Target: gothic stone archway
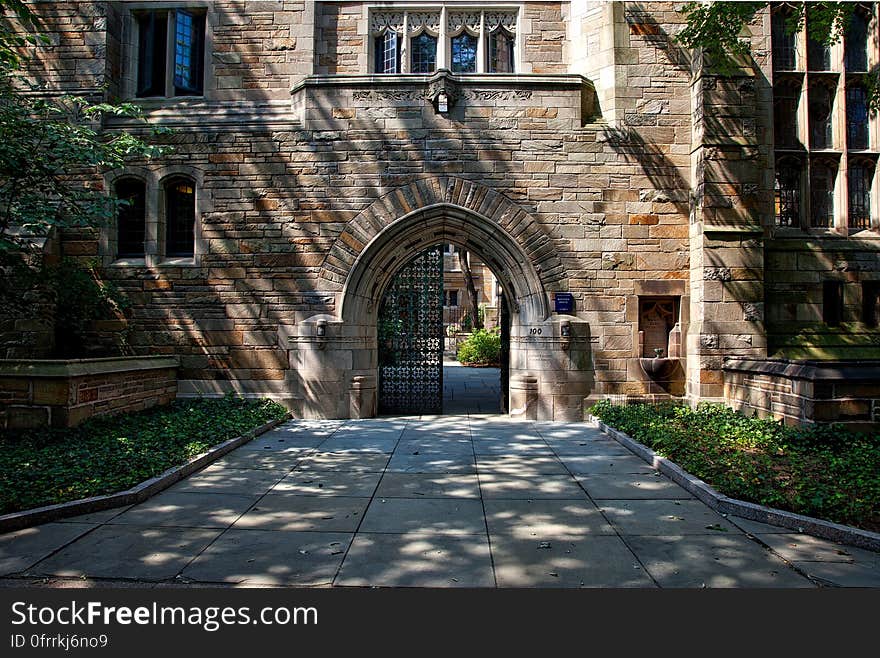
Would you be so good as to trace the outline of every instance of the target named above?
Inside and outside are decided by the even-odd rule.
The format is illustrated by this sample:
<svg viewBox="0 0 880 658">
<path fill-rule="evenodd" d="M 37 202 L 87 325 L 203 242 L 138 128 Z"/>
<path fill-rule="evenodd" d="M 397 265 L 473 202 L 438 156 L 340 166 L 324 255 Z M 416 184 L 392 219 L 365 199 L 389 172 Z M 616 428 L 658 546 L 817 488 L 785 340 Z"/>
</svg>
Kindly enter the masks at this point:
<svg viewBox="0 0 880 658">
<path fill-rule="evenodd" d="M 385 195 L 352 220 L 330 250 L 323 267 L 324 287 L 337 295 L 336 315 L 317 315 L 301 323 L 291 342 L 291 365 L 295 375 L 294 396 L 301 400 L 301 411 L 304 417 L 368 417 L 376 414 L 377 347 L 376 318 L 380 301 L 395 272 L 416 253 L 438 243 L 451 243 L 472 251 L 495 272 L 510 302 L 511 318 L 509 407 L 512 414 L 545 419 L 582 419 L 582 401 L 593 381 L 587 326 L 575 318 L 550 315 L 548 291 L 565 288 L 564 272 L 552 241 L 533 218 L 503 195 L 471 181 L 453 178 L 423 179 Z M 571 327 L 570 336 L 561 336 L 563 323 Z"/>
</svg>

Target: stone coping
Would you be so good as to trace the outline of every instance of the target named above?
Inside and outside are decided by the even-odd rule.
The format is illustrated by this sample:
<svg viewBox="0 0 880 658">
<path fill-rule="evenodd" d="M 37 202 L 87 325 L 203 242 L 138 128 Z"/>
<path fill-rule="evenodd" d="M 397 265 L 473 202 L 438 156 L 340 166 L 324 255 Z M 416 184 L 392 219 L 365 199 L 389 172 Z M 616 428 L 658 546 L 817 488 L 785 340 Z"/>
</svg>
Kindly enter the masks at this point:
<svg viewBox="0 0 880 658">
<path fill-rule="evenodd" d="M 64 518 L 140 503 L 215 461 L 229 452 L 286 421 L 291 417 L 288 413 L 284 418 L 269 422 L 249 432 L 214 446 L 207 451 L 193 458 L 186 463 L 172 468 L 125 491 L 20 511 L 0 516 L 0 533 L 10 532 Z"/>
<path fill-rule="evenodd" d="M 117 357 L 62 360 L 30 360 L 26 359 L 0 360 L 0 377 L 61 378 L 65 378 L 133 371 L 179 368 L 179 358 L 175 356 L 136 356 L 134 357 Z"/>
<path fill-rule="evenodd" d="M 313 87 L 368 87 L 373 88 L 377 86 L 427 86 L 445 80 L 466 86 L 495 87 L 506 89 L 529 87 L 561 87 L 580 88 L 584 86 L 594 88 L 593 82 L 582 75 L 569 73 L 551 74 L 516 73 L 508 74 L 497 73 L 457 74 L 445 69 L 441 69 L 431 75 L 417 74 L 316 74 L 308 75 L 292 87 L 291 94 L 295 94 L 306 88 Z"/>
<path fill-rule="evenodd" d="M 880 360 L 841 360 L 829 361 L 807 360 L 796 360 L 776 358 L 758 359 L 736 358 L 726 358 L 722 366 L 724 371 L 754 373 L 780 376 L 795 379 L 801 379 L 815 381 L 880 381 Z"/>
<path fill-rule="evenodd" d="M 656 452 L 636 441 L 626 434 L 606 425 L 599 419 L 590 415 L 587 420 L 596 424 L 598 428 L 645 461 L 653 468 L 671 479 L 690 493 L 716 511 L 722 514 L 739 516 L 754 521 L 779 526 L 810 535 L 874 551 L 880 551 L 880 534 L 865 530 L 736 499 L 721 494 L 704 481 L 692 475 L 673 462 L 660 456 Z"/>
</svg>

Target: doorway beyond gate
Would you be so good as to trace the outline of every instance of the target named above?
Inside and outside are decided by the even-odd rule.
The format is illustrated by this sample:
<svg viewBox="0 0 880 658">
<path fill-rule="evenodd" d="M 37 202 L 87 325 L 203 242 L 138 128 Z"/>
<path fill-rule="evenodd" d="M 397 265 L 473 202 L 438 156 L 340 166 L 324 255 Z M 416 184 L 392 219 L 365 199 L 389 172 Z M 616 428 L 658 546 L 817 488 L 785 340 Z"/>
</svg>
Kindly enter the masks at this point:
<svg viewBox="0 0 880 658">
<path fill-rule="evenodd" d="M 379 308 L 377 332 L 378 362 L 378 414 L 413 415 L 451 413 L 498 413 L 507 411 L 507 402 L 509 318 L 501 295 L 498 323 L 501 328 L 501 368 L 469 368 L 452 361 L 444 363 L 445 332 L 444 317 L 444 302 L 450 298 L 444 293 L 444 256 L 448 246 L 439 244 L 426 249 L 404 264 L 394 275 L 384 293 Z M 444 388 L 444 371 L 452 375 L 448 386 Z M 467 277 L 473 277 L 469 269 Z"/>
</svg>

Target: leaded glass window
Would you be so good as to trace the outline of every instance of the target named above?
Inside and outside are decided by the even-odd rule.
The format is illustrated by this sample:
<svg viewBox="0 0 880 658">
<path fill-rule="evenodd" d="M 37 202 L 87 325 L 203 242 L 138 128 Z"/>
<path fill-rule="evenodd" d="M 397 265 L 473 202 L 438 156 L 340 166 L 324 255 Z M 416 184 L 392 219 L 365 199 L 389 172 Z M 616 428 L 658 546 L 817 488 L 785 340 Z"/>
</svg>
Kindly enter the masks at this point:
<svg viewBox="0 0 880 658">
<path fill-rule="evenodd" d="M 194 255 L 195 205 L 195 183 L 189 179 L 183 178 L 174 178 L 165 185 L 166 227 L 166 256 L 186 257 Z"/>
<path fill-rule="evenodd" d="M 849 165 L 848 178 L 848 227 L 858 229 L 865 229 L 870 228 L 871 222 L 871 185 L 874 169 L 873 163 L 867 161 L 857 160 Z"/>
<path fill-rule="evenodd" d="M 865 7 L 857 7 L 851 18 L 849 28 L 846 33 L 844 41 L 845 65 L 846 70 L 850 72 L 866 72 L 868 68 L 867 46 L 868 42 L 868 25 L 870 18 Z"/>
<path fill-rule="evenodd" d="M 175 10 L 175 17 L 174 86 L 176 95 L 188 95 L 201 94 L 203 87 L 204 32 L 205 16 L 193 14 L 183 10 Z"/>
<path fill-rule="evenodd" d="M 415 73 L 433 73 L 436 68 L 437 38 L 423 31 L 421 34 L 411 39 L 410 45 L 411 49 L 411 60 L 410 72 Z"/>
<path fill-rule="evenodd" d="M 796 69 L 796 34 L 791 32 L 787 28 L 787 21 L 790 14 L 789 10 L 784 8 L 774 12 L 772 16 L 772 41 L 773 65 L 776 70 L 790 71 Z"/>
<path fill-rule="evenodd" d="M 831 70 L 831 49 L 829 45 L 809 37 L 807 50 L 808 68 L 812 71 L 827 71 Z"/>
<path fill-rule="evenodd" d="M 812 84 L 809 90 L 809 113 L 810 135 L 810 146 L 814 149 L 831 149 L 833 144 L 832 135 L 832 118 L 833 90 L 828 85 L 821 83 Z"/>
<path fill-rule="evenodd" d="M 810 182 L 811 226 L 818 228 L 831 228 L 834 224 L 834 191 L 836 167 L 832 167 L 831 163 L 824 161 L 819 161 L 812 164 L 810 175 Z"/>
<path fill-rule="evenodd" d="M 865 88 L 859 84 L 854 84 L 847 87 L 846 94 L 846 110 L 847 144 L 848 149 L 867 149 L 869 145 L 869 132 L 867 94 Z"/>
<path fill-rule="evenodd" d="M 793 149 L 801 146 L 798 133 L 797 111 L 800 94 L 800 84 L 795 81 L 786 81 L 776 85 L 774 92 L 774 118 L 775 140 L 777 148 Z"/>
<path fill-rule="evenodd" d="M 476 72 L 477 37 L 465 32 L 451 38 L 451 54 L 452 58 L 451 67 L 451 71 L 459 73 L 471 73 Z"/>
<path fill-rule="evenodd" d="M 777 162 L 775 186 L 775 210 L 776 224 L 780 226 L 797 227 L 800 223 L 800 205 L 802 165 L 798 160 L 787 159 Z"/>
<path fill-rule="evenodd" d="M 489 35 L 489 71 L 495 73 L 510 73 L 515 71 L 514 54 L 514 37 L 503 28 L 499 28 Z"/>
<path fill-rule="evenodd" d="M 375 51 L 376 59 L 375 72 L 385 74 L 400 73 L 400 46 L 401 36 L 394 32 L 389 30 L 383 34 L 375 38 Z"/>
</svg>

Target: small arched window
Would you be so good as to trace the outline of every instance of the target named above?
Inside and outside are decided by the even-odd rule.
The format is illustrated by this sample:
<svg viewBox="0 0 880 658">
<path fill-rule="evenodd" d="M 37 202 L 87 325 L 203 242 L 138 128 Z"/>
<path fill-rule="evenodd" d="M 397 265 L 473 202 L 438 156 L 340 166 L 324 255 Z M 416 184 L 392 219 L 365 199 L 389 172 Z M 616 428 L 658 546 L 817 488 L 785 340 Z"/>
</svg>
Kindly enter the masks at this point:
<svg viewBox="0 0 880 658">
<path fill-rule="evenodd" d="M 798 132 L 798 107 L 800 96 L 800 82 L 793 80 L 786 80 L 774 86 L 774 117 L 775 143 L 777 148 L 790 149 L 801 148 Z"/>
<path fill-rule="evenodd" d="M 826 160 L 819 160 L 812 163 L 810 177 L 811 227 L 829 228 L 834 226 L 834 192 L 836 173 L 836 164 Z"/>
<path fill-rule="evenodd" d="M 848 72 L 866 72 L 868 68 L 867 46 L 868 46 L 869 23 L 871 19 L 870 10 L 863 5 L 859 5 L 854 10 L 850 20 L 849 28 L 846 33 L 844 42 L 845 60 L 845 67 Z"/>
<path fill-rule="evenodd" d="M 458 73 L 471 73 L 476 72 L 477 56 L 476 57 L 478 38 L 464 30 L 462 33 L 451 38 L 451 71 Z"/>
<path fill-rule="evenodd" d="M 871 185 L 875 168 L 873 161 L 858 159 L 849 164 L 848 179 L 848 227 L 856 229 L 869 229 L 871 224 Z"/>
<path fill-rule="evenodd" d="M 171 257 L 190 257 L 194 256 L 195 232 L 195 210 L 196 196 L 195 183 L 191 179 L 183 177 L 174 177 L 164 184 L 166 225 L 165 230 L 165 255 Z"/>
<path fill-rule="evenodd" d="M 514 48 L 515 40 L 514 35 L 507 31 L 504 27 L 500 26 L 490 34 L 489 39 L 488 59 L 489 57 L 488 68 L 489 72 L 500 73 L 511 73 L 515 71 L 515 52 Z"/>
<path fill-rule="evenodd" d="M 781 226 L 796 227 L 800 225 L 800 209 L 801 181 L 803 166 L 800 160 L 792 158 L 786 158 L 777 162 L 775 184 L 775 213 L 776 225 Z"/>
<path fill-rule="evenodd" d="M 114 186 L 115 196 L 120 202 L 117 212 L 117 256 L 128 258 L 143 258 L 145 254 L 145 225 L 146 187 L 143 181 L 132 178 L 125 178 L 118 181 Z"/>
</svg>

